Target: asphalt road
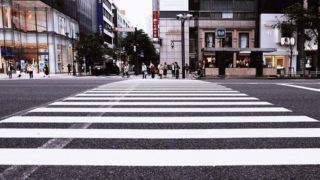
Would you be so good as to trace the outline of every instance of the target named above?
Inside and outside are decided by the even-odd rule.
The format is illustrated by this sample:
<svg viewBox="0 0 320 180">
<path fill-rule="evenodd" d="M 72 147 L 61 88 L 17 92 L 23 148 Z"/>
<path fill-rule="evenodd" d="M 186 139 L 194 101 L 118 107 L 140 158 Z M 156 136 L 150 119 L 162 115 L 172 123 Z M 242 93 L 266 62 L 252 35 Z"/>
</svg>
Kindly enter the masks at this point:
<svg viewBox="0 0 320 180">
<path fill-rule="evenodd" d="M 1 106 L 0 117 L 4 118 L 14 114 L 17 115 L 45 117 L 66 116 L 84 117 L 88 121 L 95 117 L 118 117 L 146 117 L 150 121 L 157 117 L 173 117 L 177 119 L 185 117 L 220 117 L 229 116 L 242 117 L 263 116 L 307 116 L 320 121 L 320 92 L 312 90 L 320 90 L 320 80 L 207 80 L 213 85 L 201 84 L 194 85 L 185 83 L 179 80 L 175 82 L 161 84 L 159 80 L 151 81 L 137 85 L 133 83 L 106 86 L 108 90 L 113 89 L 128 90 L 127 94 L 123 95 L 138 98 L 131 94 L 144 94 L 132 91 L 158 88 L 160 91 L 166 89 L 175 90 L 179 87 L 185 90 L 189 88 L 202 89 L 215 86 L 229 88 L 259 99 L 259 101 L 272 103 L 272 107 L 286 108 L 293 112 L 219 112 L 215 113 L 209 112 L 164 112 L 148 112 L 148 109 L 158 107 L 176 109 L 174 105 L 117 105 L 113 106 L 107 105 L 47 105 L 52 102 L 90 102 L 94 103 L 101 102 L 167 102 L 163 100 L 90 100 L 66 100 L 65 97 L 84 98 L 103 93 L 91 92 L 86 91 L 101 85 L 120 80 L 118 79 L 84 79 L 80 80 L 35 80 L 13 81 L 0 81 L 0 100 Z M 14 166 L 2 165 L 0 169 L 0 178 L 7 179 L 320 179 L 320 165 L 273 165 L 211 166 L 129 166 L 76 166 L 72 165 L 58 166 L 47 165 L 41 166 Z M 79 149 L 142 150 L 164 150 L 168 149 L 179 150 L 208 150 L 213 149 L 220 150 L 231 149 L 235 150 L 250 149 L 256 150 L 263 149 L 320 148 L 320 137 L 304 138 L 300 137 L 290 138 L 221 138 L 214 139 L 200 138 L 167 139 L 159 138 L 154 139 L 144 138 L 129 139 L 125 138 L 64 138 L 60 139 L 44 138 L 22 138 L 0 138 L 0 149 L 10 148 L 17 149 L 23 148 L 32 149 L 41 147 L 42 149 L 61 148 L 75 150 Z M 279 122 L 275 123 L 265 122 L 243 123 L 128 123 L 10 123 L 0 124 L 0 129 L 23 129 L 27 128 L 42 129 L 76 129 L 101 130 L 105 129 L 114 130 L 120 129 L 125 130 L 129 129 L 142 130 L 179 130 L 188 129 L 193 130 L 202 129 L 237 129 L 244 130 L 252 128 L 287 129 L 296 128 L 300 129 L 309 128 L 320 128 L 319 122 Z M 98 108 L 131 108 L 143 107 L 145 111 L 127 112 L 95 112 Z M 87 108 L 82 112 L 48 112 L 56 108 L 80 108 Z M 45 112 L 30 112 L 29 110 L 40 107 L 49 107 Z M 186 100 L 173 100 L 174 96 L 170 96 L 168 101 L 172 103 L 189 102 Z M 285 86 L 282 84 L 290 84 L 314 89 L 304 89 Z M 190 107 L 196 108 L 216 107 L 217 106 L 202 105 L 198 106 L 194 105 Z M 245 104 L 244 108 L 257 108 L 254 106 Z M 208 99 L 194 102 L 213 102 Z M 86 109 L 92 109 L 94 112 L 88 113 Z M 179 107 L 183 109 L 190 106 L 184 105 Z M 236 106 L 223 106 L 227 109 Z"/>
<path fill-rule="evenodd" d="M 106 84 L 122 80 L 117 78 L 109 79 L 111 78 L 94 78 L 90 79 L 86 78 L 79 78 L 77 79 L 43 79 L 21 80 L 0 80 L 0 118 L 6 117 L 15 113 L 39 106 L 44 105 L 50 102 L 55 101 L 64 97 L 67 97 L 80 92 L 96 87 L 100 85 Z"/>
</svg>

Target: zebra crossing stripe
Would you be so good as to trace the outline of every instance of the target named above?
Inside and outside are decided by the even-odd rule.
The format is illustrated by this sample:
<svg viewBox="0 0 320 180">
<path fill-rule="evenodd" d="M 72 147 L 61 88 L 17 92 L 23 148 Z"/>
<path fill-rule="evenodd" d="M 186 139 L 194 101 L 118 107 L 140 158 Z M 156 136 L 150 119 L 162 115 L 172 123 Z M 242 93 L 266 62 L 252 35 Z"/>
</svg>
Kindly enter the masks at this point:
<svg viewBox="0 0 320 180">
<path fill-rule="evenodd" d="M 85 92 L 88 93 L 130 93 L 128 92 L 133 93 L 196 93 L 194 92 L 201 93 L 239 93 L 239 91 L 227 90 L 221 90 L 203 91 L 187 91 L 175 90 L 177 91 L 169 90 L 164 90 L 160 91 L 154 90 L 155 91 L 149 90 L 131 90 L 133 91 L 127 90 L 117 90 L 119 91 L 111 90 L 92 90 L 90 91 Z"/>
<path fill-rule="evenodd" d="M 234 105 L 241 106 L 254 105 L 259 106 L 268 105 L 272 105 L 271 103 L 265 102 L 56 102 L 49 105 L 56 106 L 202 106 L 200 105 L 207 106 L 236 106 Z"/>
<path fill-rule="evenodd" d="M 82 100 L 86 101 L 99 100 L 99 101 L 104 100 L 144 100 L 166 100 L 170 101 L 181 100 L 187 100 L 191 101 L 200 100 L 204 100 L 208 101 L 211 100 L 215 101 L 222 100 L 226 101 L 233 100 L 241 101 L 254 100 L 259 100 L 259 99 L 252 97 L 69 97 L 71 98 L 67 98 L 64 100 L 75 101 L 79 100 L 78 101 Z"/>
<path fill-rule="evenodd" d="M 245 94 L 211 94 L 88 94 L 82 93 L 84 94 L 79 94 L 75 96 L 80 97 L 96 97 L 113 96 L 127 96 L 142 97 L 146 96 L 149 97 L 170 96 L 176 97 L 179 96 L 197 96 L 195 97 L 203 96 L 207 96 L 211 97 L 218 96 L 216 97 L 222 96 L 226 96 L 230 97 L 235 96 L 248 96 Z"/>
<path fill-rule="evenodd" d="M 218 150 L 126 150 L 82 149 L 0 149 L 0 165 L 33 165 L 56 166 L 121 166 L 194 166 L 247 166 L 270 165 L 320 165 L 320 148 L 309 149 L 238 149 L 230 150 L 226 149 Z"/>
<path fill-rule="evenodd" d="M 181 123 L 185 124 L 190 123 L 272 123 L 295 122 L 319 122 L 318 120 L 305 116 L 237 116 L 205 117 L 178 117 L 180 118 L 172 117 L 89 117 L 91 118 L 85 117 L 55 116 L 53 117 L 47 116 L 43 117 L 35 116 L 16 116 L 0 121 L 0 123 Z"/>
<path fill-rule="evenodd" d="M 164 113 L 168 113 L 172 112 L 177 113 L 181 112 L 182 113 L 210 113 L 231 112 L 284 112 L 293 112 L 285 108 L 277 107 L 264 107 L 236 108 L 231 108 L 227 107 L 229 108 L 39 108 L 29 111 L 30 112 L 70 112 L 91 113 L 101 112 L 110 113 L 138 113 L 155 113 L 159 112 Z"/>
<path fill-rule="evenodd" d="M 67 138 L 90 139 L 222 139 L 226 138 L 230 139 L 249 138 L 320 138 L 320 128 L 283 128 L 265 129 L 261 128 L 249 129 L 150 129 L 81 129 L 39 129 L 33 128 L 29 129 L 25 128 L 25 129 L 4 128 L 0 130 L 0 138 Z"/>
</svg>

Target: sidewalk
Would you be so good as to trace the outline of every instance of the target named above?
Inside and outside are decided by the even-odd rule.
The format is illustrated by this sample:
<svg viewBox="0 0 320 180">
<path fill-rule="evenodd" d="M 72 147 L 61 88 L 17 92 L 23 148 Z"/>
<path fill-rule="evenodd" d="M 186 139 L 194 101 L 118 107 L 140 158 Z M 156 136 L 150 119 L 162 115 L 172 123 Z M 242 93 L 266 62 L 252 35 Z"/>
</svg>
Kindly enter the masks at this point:
<svg viewBox="0 0 320 180">
<path fill-rule="evenodd" d="M 115 77 L 113 76 L 86 76 L 88 75 L 77 76 L 69 75 L 65 73 L 63 74 L 50 74 L 49 77 L 44 77 L 44 75 L 43 73 L 37 74 L 39 73 L 34 73 L 33 75 L 33 79 L 70 79 L 87 78 L 100 78 Z M 9 76 L 5 74 L 1 73 L 3 74 L 0 74 L 0 80 L 26 80 L 30 79 L 29 76 L 29 74 L 24 73 L 23 72 L 19 78 L 17 74 L 13 74 L 12 77 L 12 79 L 9 79 Z"/>
</svg>

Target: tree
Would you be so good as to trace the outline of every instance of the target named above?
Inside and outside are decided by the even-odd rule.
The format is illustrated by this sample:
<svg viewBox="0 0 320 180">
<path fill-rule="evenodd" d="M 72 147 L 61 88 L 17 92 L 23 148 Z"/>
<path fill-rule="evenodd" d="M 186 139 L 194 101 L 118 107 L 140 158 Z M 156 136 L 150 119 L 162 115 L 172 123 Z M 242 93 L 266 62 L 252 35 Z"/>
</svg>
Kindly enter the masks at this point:
<svg viewBox="0 0 320 180">
<path fill-rule="evenodd" d="M 154 65 L 159 63 L 159 57 L 150 39 L 147 34 L 142 31 L 144 30 L 139 30 L 134 33 L 129 33 L 127 37 L 123 40 L 122 44 L 124 44 L 127 55 L 131 57 L 131 61 L 128 63 L 136 65 L 136 70 L 139 71 L 142 63 L 143 62 L 148 65 L 151 61 Z M 143 53 L 143 57 L 141 56 Z"/>
<path fill-rule="evenodd" d="M 292 22 L 299 27 L 303 27 L 301 35 L 302 34 L 304 39 L 309 41 L 312 39 L 316 39 L 315 44 L 319 44 L 317 43 L 320 42 L 319 31 L 320 31 L 320 27 L 319 4 L 311 4 L 308 8 L 304 8 L 301 3 L 296 3 L 291 6 L 287 7 L 284 12 L 287 19 Z M 317 64 L 318 70 L 320 67 L 320 48 L 318 45 L 317 54 Z M 304 43 L 303 46 L 304 48 Z"/>
<path fill-rule="evenodd" d="M 272 26 L 275 28 L 280 29 L 281 33 L 281 39 L 282 37 L 281 44 L 283 46 L 284 46 L 288 47 L 290 51 L 289 60 L 290 60 L 289 64 L 289 72 L 290 78 L 292 75 L 294 70 L 292 66 L 293 55 L 293 51 L 295 44 L 295 39 L 294 37 L 297 31 L 297 27 L 295 23 L 291 20 L 286 20 L 284 16 L 284 20 L 278 20 L 278 23 Z"/>
<path fill-rule="evenodd" d="M 107 51 L 104 45 L 104 40 L 102 36 L 100 34 L 96 33 L 97 34 L 93 34 L 81 37 L 79 42 L 77 44 L 76 49 L 77 53 L 76 58 L 77 62 L 81 65 L 86 61 L 86 63 L 87 67 L 91 66 L 95 63 L 103 63 L 105 60 L 105 56 L 107 53 Z"/>
</svg>

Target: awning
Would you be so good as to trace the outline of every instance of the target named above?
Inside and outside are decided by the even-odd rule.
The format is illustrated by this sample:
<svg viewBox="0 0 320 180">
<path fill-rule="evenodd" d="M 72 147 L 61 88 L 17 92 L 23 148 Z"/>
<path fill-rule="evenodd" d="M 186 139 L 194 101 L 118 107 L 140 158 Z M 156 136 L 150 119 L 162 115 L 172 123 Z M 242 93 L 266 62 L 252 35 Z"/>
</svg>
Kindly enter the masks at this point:
<svg viewBox="0 0 320 180">
<path fill-rule="evenodd" d="M 275 52 L 278 50 L 274 48 L 205 48 L 204 51 L 204 53 L 209 52 L 240 52 L 238 53 L 243 52 L 245 52 L 249 54 L 252 52 Z"/>
</svg>

